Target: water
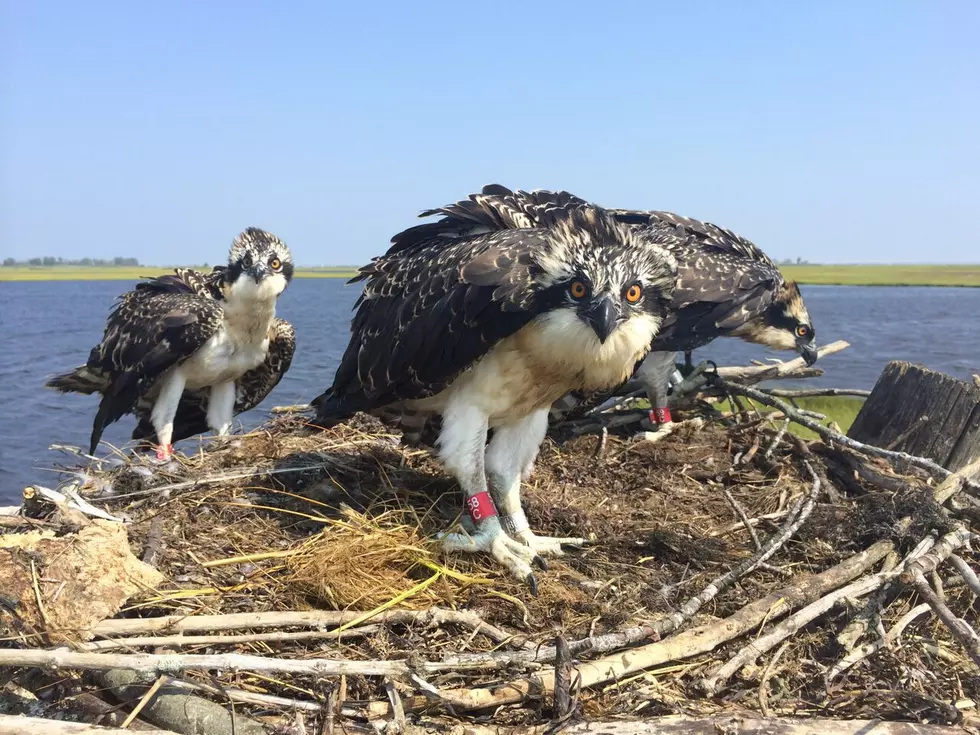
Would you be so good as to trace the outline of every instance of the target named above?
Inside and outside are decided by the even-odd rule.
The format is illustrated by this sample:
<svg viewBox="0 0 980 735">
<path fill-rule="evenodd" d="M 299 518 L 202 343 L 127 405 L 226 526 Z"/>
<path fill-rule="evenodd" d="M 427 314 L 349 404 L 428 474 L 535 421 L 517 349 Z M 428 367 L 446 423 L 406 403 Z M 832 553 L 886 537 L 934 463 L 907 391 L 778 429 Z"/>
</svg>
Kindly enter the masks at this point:
<svg viewBox="0 0 980 735">
<path fill-rule="evenodd" d="M 4 342 L 0 354 L 0 505 L 17 503 L 24 485 L 35 483 L 54 485 L 58 476 L 45 469 L 64 456 L 47 448 L 54 443 L 86 446 L 98 398 L 88 396 L 64 395 L 42 388 L 46 377 L 81 364 L 100 337 L 106 313 L 115 297 L 133 285 L 124 281 L 0 283 L 0 333 Z M 980 371 L 980 327 L 975 317 L 980 311 L 980 289 L 942 288 L 883 288 L 812 286 L 802 289 L 821 344 L 844 338 L 853 347 L 818 363 L 826 375 L 807 384 L 871 389 L 884 364 L 893 359 L 907 359 L 964 379 Z M 297 353 L 289 372 L 260 408 L 238 417 L 239 425 L 250 428 L 264 420 L 271 406 L 304 403 L 328 387 L 347 342 L 351 309 L 359 293 L 358 285 L 346 286 L 341 279 L 304 279 L 293 282 L 280 301 L 279 313 L 294 324 L 297 334 Z M 695 358 L 710 357 L 720 364 L 747 364 L 749 360 L 788 356 L 732 339 L 721 339 L 695 354 Z M 104 439 L 118 446 L 126 442 L 133 427 L 133 417 L 127 417 L 107 429 Z"/>
</svg>

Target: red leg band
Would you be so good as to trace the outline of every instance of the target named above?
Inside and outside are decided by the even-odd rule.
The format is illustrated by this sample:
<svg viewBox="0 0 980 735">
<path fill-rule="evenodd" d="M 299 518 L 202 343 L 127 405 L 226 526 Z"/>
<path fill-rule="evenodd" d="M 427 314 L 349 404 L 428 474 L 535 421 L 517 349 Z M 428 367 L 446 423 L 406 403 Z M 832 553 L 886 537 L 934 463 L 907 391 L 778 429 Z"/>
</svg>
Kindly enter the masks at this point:
<svg viewBox="0 0 980 735">
<path fill-rule="evenodd" d="M 666 407 L 662 407 L 660 408 L 655 408 L 650 411 L 650 421 L 656 423 L 663 424 L 672 422 L 670 409 Z"/>
<path fill-rule="evenodd" d="M 468 513 L 474 522 L 478 522 L 498 515 L 493 499 L 487 491 L 483 491 L 467 498 L 465 505 Z"/>
</svg>

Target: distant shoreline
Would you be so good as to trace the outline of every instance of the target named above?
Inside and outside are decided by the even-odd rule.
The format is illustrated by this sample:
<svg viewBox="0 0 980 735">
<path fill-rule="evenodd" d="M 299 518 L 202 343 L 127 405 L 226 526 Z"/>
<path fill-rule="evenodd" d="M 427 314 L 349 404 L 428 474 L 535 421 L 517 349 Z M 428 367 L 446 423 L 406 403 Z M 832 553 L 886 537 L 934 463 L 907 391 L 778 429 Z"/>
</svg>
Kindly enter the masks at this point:
<svg viewBox="0 0 980 735">
<path fill-rule="evenodd" d="M 804 285 L 879 286 L 980 287 L 980 265 L 787 265 L 779 267 L 785 276 Z M 14 266 L 0 268 L 0 281 L 69 281 L 92 280 L 136 280 L 172 272 L 172 268 L 144 266 Z M 339 278 L 348 279 L 357 274 L 354 267 L 320 267 L 316 268 L 296 268 L 295 278 Z"/>
</svg>

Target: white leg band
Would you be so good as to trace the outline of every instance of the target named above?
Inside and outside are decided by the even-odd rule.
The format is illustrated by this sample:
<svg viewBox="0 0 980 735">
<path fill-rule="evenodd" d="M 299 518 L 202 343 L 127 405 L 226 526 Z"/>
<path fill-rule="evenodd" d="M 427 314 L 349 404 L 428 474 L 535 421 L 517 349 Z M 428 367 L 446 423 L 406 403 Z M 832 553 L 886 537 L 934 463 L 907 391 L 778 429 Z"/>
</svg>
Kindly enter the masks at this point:
<svg viewBox="0 0 980 735">
<path fill-rule="evenodd" d="M 530 528 L 529 524 L 523 509 L 519 508 L 514 514 L 500 516 L 501 523 L 507 533 L 512 536 L 522 532 Z"/>
</svg>

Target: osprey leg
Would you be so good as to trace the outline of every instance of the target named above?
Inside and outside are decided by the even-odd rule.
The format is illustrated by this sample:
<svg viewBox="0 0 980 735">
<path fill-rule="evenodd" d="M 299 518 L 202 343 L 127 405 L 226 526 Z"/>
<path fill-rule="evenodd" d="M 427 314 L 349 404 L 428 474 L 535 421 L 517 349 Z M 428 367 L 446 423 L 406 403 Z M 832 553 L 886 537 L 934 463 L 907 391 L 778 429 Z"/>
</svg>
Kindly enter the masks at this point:
<svg viewBox="0 0 980 735">
<path fill-rule="evenodd" d="M 514 576 L 527 582 L 533 593 L 537 593 L 537 584 L 531 568 L 532 562 L 543 568 L 545 564 L 531 548 L 508 537 L 501 526 L 495 505 L 487 489 L 484 456 L 488 426 L 486 414 L 471 405 L 450 403 L 443 413 L 443 424 L 438 442 L 440 458 L 447 470 L 457 478 L 466 496 L 465 506 L 476 527 L 476 534 L 441 533 L 438 537 L 447 551 L 487 551 Z"/>
<path fill-rule="evenodd" d="M 675 352 L 650 352 L 636 371 L 636 377 L 643 387 L 651 404 L 650 421 L 654 426 L 666 427 L 672 423 L 667 392 L 670 378 L 675 369 Z"/>
<path fill-rule="evenodd" d="M 491 491 L 501 514 L 501 524 L 511 537 L 519 540 L 537 554 L 562 555 L 564 546 L 582 547 L 586 540 L 579 538 L 561 538 L 536 535 L 530 528 L 520 500 L 521 481 L 529 477 L 547 429 L 549 409 L 540 409 L 516 423 L 495 428 L 494 435 L 486 452 L 486 469 Z"/>
<path fill-rule="evenodd" d="M 172 456 L 172 445 L 173 423 L 185 386 L 185 378 L 179 368 L 173 370 L 163 381 L 151 413 L 151 420 L 158 440 L 157 459 L 166 460 Z"/>
<path fill-rule="evenodd" d="M 209 426 L 219 436 L 224 436 L 228 434 L 233 420 L 236 394 L 236 387 L 234 381 L 228 381 L 211 386 L 207 415 L 207 422 Z"/>
</svg>

